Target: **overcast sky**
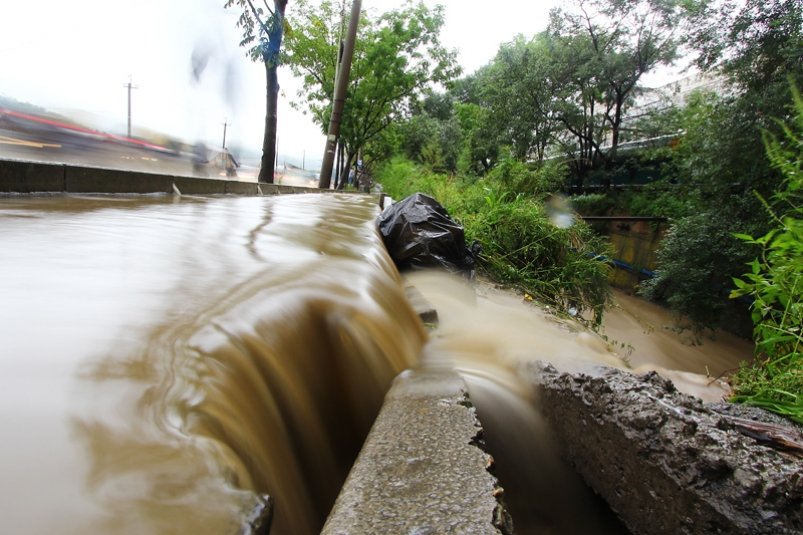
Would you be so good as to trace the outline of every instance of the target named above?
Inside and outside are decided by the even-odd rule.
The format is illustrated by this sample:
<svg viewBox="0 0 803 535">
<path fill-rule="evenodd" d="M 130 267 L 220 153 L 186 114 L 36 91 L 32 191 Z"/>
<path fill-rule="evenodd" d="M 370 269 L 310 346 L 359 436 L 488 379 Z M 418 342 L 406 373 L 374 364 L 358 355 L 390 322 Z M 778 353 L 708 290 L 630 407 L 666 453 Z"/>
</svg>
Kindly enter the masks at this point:
<svg viewBox="0 0 803 535">
<path fill-rule="evenodd" d="M 132 113 L 134 128 L 143 127 L 172 134 L 190 141 L 200 139 L 219 144 L 222 140 L 224 120 L 230 122 L 227 144 L 261 148 L 265 108 L 265 77 L 263 65 L 251 63 L 237 45 L 240 32 L 235 28 L 236 14 L 222 9 L 223 0 L 51 0 L 21 1 L 3 0 L 0 9 L 0 94 L 60 111 L 80 110 L 87 120 L 94 120 L 96 126 L 115 131 L 125 131 L 129 75 L 137 88 L 132 91 Z M 559 0 L 534 1 L 518 0 L 425 0 L 426 5 L 444 4 L 446 20 L 441 39 L 447 47 L 457 49 L 460 63 L 468 74 L 491 60 L 501 43 L 520 33 L 530 36 L 546 28 L 549 9 L 560 4 Z M 280 68 L 279 152 L 299 157 L 306 152 L 308 159 L 318 159 L 324 148 L 324 137 L 308 118 L 288 106 L 299 85 L 286 68 Z M 209 62 L 198 84 L 191 81 L 191 56 L 194 50 L 209 50 Z M 363 8 L 380 12 L 399 6 L 399 0 L 363 0 Z M 288 1 L 288 13 L 294 8 L 292 0 Z"/>
</svg>

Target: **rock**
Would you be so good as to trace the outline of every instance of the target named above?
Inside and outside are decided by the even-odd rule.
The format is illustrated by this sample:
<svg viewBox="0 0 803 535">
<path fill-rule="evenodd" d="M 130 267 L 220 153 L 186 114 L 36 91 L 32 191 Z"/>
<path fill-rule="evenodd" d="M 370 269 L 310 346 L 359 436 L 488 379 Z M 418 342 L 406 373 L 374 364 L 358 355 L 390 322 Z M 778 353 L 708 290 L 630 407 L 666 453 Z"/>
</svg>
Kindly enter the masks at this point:
<svg viewBox="0 0 803 535">
<path fill-rule="evenodd" d="M 714 533 L 745 534 L 795 534 L 803 532 L 803 463 L 792 454 L 766 447 L 737 431 L 719 414 L 705 407 L 700 400 L 677 392 L 671 383 L 652 372 L 638 377 L 620 370 L 604 368 L 595 376 L 561 373 L 549 365 L 533 363 L 522 366 L 521 375 L 534 386 L 541 409 L 553 428 L 564 455 L 593 489 L 605 499 L 634 534 Z"/>
</svg>

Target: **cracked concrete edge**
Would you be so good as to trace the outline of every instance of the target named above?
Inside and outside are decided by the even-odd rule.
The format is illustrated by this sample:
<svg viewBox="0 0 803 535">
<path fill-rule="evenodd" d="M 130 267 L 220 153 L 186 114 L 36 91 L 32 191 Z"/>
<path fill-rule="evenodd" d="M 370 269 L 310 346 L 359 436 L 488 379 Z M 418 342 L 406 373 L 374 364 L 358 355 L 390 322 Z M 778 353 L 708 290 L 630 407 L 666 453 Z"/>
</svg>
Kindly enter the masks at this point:
<svg viewBox="0 0 803 535">
<path fill-rule="evenodd" d="M 564 456 L 578 471 L 589 485 L 609 503 L 634 534 L 710 533 L 757 534 L 795 534 L 803 532 L 803 463 L 790 454 L 768 448 L 737 432 L 725 417 L 706 408 L 699 399 L 676 392 L 673 384 L 653 372 L 638 376 L 619 370 L 600 368 L 597 375 L 560 373 L 550 365 L 531 362 L 520 369 L 521 376 L 534 385 L 540 407 L 555 433 Z"/>
<path fill-rule="evenodd" d="M 494 460 L 482 448 L 482 429 L 469 399 L 466 386 L 456 373 L 444 371 L 407 371 L 396 378 L 373 427 L 322 530 L 324 534 L 357 534 L 400 533 L 420 535 L 447 533 L 460 534 L 512 534 L 512 522 L 503 504 L 503 492 L 492 472 Z"/>
<path fill-rule="evenodd" d="M 247 514 L 238 532 L 238 535 L 268 535 L 271 527 L 274 509 L 274 501 L 268 494 L 258 495 L 256 504 Z"/>
</svg>

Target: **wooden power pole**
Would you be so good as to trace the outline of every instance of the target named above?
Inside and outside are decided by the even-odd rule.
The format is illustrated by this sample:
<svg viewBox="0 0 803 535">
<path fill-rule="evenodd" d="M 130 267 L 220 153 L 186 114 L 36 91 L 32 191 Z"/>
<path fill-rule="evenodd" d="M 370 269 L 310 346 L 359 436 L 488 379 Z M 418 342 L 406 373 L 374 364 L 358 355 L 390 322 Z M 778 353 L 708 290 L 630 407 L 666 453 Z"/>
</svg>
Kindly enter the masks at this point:
<svg viewBox="0 0 803 535">
<path fill-rule="evenodd" d="M 319 181 L 319 188 L 326 189 L 330 188 L 332 172 L 344 106 L 349 79 L 361 9 L 361 0 L 353 0 L 351 14 L 342 57 L 338 70 L 333 99 L 333 105 Z"/>
</svg>

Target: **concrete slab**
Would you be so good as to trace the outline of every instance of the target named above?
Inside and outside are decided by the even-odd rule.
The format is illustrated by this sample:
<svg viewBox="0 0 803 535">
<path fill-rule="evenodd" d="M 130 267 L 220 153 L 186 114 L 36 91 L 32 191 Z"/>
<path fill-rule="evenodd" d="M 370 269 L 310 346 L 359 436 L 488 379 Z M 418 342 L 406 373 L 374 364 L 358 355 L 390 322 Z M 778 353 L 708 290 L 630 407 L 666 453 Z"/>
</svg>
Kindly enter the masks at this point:
<svg viewBox="0 0 803 535">
<path fill-rule="evenodd" d="M 597 375 L 559 373 L 553 366 L 531 363 L 520 369 L 521 376 L 534 385 L 539 405 L 557 437 L 562 453 L 597 493 L 601 495 L 634 534 L 803 534 L 803 463 L 792 453 L 770 449 L 739 432 L 727 417 L 709 410 L 699 399 L 679 393 L 671 382 L 652 372 L 641 376 L 608 368 L 600 368 Z"/>
<path fill-rule="evenodd" d="M 512 523 L 501 502 L 502 492 L 495 477 L 488 471 L 493 465 L 491 457 L 481 449 L 481 429 L 462 380 L 453 372 L 422 372 L 408 371 L 398 377 L 387 395 L 381 411 L 322 531 L 328 535 L 343 534 L 505 534 L 512 533 Z"/>
</svg>

